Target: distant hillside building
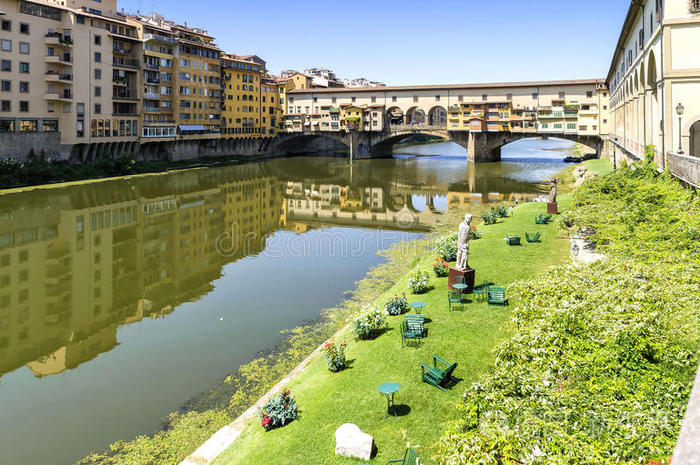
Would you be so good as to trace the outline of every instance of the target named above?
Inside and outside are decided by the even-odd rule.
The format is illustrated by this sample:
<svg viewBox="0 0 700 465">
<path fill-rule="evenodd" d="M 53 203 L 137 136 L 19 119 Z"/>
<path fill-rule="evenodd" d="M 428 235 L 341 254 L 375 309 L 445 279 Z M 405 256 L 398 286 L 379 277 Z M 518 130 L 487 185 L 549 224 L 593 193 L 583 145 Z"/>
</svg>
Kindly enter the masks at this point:
<svg viewBox="0 0 700 465">
<path fill-rule="evenodd" d="M 363 77 L 359 78 L 353 79 L 344 79 L 343 81 L 344 87 L 351 88 L 370 87 L 375 88 L 382 87 L 386 87 L 385 83 L 377 81 L 371 81 Z"/>
</svg>

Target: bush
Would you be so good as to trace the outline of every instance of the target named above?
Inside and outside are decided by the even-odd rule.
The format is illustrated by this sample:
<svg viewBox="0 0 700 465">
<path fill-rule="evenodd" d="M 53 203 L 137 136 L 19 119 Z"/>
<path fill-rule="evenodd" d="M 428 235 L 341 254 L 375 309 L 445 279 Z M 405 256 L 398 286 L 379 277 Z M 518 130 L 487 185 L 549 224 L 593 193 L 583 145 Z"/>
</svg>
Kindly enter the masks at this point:
<svg viewBox="0 0 700 465">
<path fill-rule="evenodd" d="M 499 217 L 498 216 L 494 211 L 493 208 L 492 210 L 486 211 L 482 213 L 481 217 L 486 225 L 489 225 L 496 224 Z"/>
<path fill-rule="evenodd" d="M 608 259 L 589 266 L 571 264 L 552 268 L 544 275 L 517 285 L 513 293 L 518 304 L 513 313 L 513 336 L 497 348 L 494 369 L 467 390 L 460 407 L 460 418 L 439 441 L 438 463 L 492 463 L 495 456 L 502 465 L 523 463 L 640 465 L 655 460 L 666 460 L 673 452 L 697 367 L 697 356 L 700 345 L 700 295 L 697 290 L 700 267 L 700 201 L 667 175 L 657 173 L 650 159 L 591 180 L 576 191 L 566 221 L 578 229 L 592 227 L 599 251 L 605 253 Z"/>
<path fill-rule="evenodd" d="M 428 270 L 422 269 L 417 270 L 409 274 L 408 283 L 408 287 L 410 291 L 414 294 L 421 294 L 427 292 L 429 289 L 430 274 Z"/>
<path fill-rule="evenodd" d="M 478 231 L 476 226 L 472 225 L 470 231 L 469 235 L 470 239 L 479 239 L 482 237 L 482 233 L 479 231 Z"/>
<path fill-rule="evenodd" d="M 437 277 L 445 277 L 449 275 L 449 264 L 443 259 L 437 258 L 433 265 L 433 271 Z"/>
<path fill-rule="evenodd" d="M 449 262 L 455 261 L 457 256 L 457 251 L 458 233 L 456 230 L 455 232 L 445 235 L 435 240 L 434 245 L 434 250 L 438 255 L 440 257 Z"/>
<path fill-rule="evenodd" d="M 286 390 L 276 396 L 265 404 L 260 414 L 261 420 L 261 424 L 267 432 L 272 429 L 286 425 L 297 418 L 298 414 L 298 408 L 295 398 L 291 395 L 289 390 Z"/>
<path fill-rule="evenodd" d="M 404 293 L 400 296 L 395 295 L 394 299 L 391 299 L 386 302 L 385 311 L 388 315 L 397 316 L 395 315 L 400 315 L 408 311 L 408 303 Z"/>
<path fill-rule="evenodd" d="M 362 311 L 359 315 L 354 318 L 352 329 L 358 339 L 370 339 L 376 336 L 385 329 L 386 322 L 385 315 L 376 308 L 374 307 L 369 307 Z"/>
<path fill-rule="evenodd" d="M 509 211 L 507 207 L 503 205 L 500 205 L 492 209 L 495 215 L 500 218 L 505 218 L 509 215 Z"/>
<path fill-rule="evenodd" d="M 345 357 L 346 344 L 342 343 L 337 345 L 332 342 L 328 342 L 323 346 L 322 351 L 326 360 L 328 369 L 332 372 L 337 372 L 343 370 L 346 366 L 346 355 Z"/>
</svg>

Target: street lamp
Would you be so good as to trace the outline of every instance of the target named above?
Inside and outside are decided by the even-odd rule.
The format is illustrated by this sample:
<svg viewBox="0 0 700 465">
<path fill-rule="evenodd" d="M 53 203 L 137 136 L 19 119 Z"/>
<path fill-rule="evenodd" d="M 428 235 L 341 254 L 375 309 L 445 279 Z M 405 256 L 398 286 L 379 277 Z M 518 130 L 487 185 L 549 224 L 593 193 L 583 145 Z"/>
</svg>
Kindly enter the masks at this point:
<svg viewBox="0 0 700 465">
<path fill-rule="evenodd" d="M 684 112 L 684 106 L 680 103 L 679 102 L 676 108 L 676 111 L 679 117 L 679 148 L 678 152 L 679 154 L 683 154 L 682 143 L 682 116 Z"/>
</svg>

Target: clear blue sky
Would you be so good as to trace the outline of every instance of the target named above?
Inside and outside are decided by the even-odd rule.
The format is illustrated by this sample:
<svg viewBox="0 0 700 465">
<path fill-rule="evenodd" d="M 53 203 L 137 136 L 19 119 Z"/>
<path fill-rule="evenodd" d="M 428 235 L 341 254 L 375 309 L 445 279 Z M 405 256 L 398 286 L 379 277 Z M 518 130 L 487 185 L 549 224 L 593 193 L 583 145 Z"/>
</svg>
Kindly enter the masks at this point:
<svg viewBox="0 0 700 465">
<path fill-rule="evenodd" d="M 255 53 L 267 61 L 269 70 L 276 74 L 285 69 L 302 69 L 315 66 L 330 68 L 341 78 L 365 77 L 397 85 L 589 78 L 605 77 L 630 0 L 591 0 L 581 1 L 559 0 L 499 0 L 476 1 L 430 0 L 426 1 L 362 0 L 335 2 L 310 0 L 297 2 L 273 0 L 264 1 L 212 0 L 120 0 L 117 5 L 127 11 L 146 13 L 156 11 L 178 22 L 207 29 L 224 51 L 242 54 Z"/>
</svg>

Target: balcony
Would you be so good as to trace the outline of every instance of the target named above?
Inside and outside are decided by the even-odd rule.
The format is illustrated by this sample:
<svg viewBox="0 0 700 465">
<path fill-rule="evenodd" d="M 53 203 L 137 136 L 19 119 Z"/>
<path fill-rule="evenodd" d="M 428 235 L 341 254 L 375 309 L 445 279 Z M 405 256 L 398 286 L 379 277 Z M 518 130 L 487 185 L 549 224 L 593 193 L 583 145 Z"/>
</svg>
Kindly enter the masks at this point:
<svg viewBox="0 0 700 465">
<path fill-rule="evenodd" d="M 73 48 L 73 39 L 69 36 L 64 36 L 63 34 L 52 32 L 50 32 L 45 35 L 45 44 L 48 45 L 60 46 L 69 48 Z"/>
<path fill-rule="evenodd" d="M 160 99 L 160 94 L 158 93 L 152 93 L 148 92 L 146 93 L 145 93 L 143 98 L 145 99 L 156 100 Z"/>
<path fill-rule="evenodd" d="M 127 49 L 121 47 L 113 46 L 113 50 L 112 48 L 113 53 L 130 55 L 132 53 L 132 49 L 131 48 Z"/>
<path fill-rule="evenodd" d="M 138 100 L 138 95 L 136 88 L 122 87 L 118 87 L 114 86 L 113 89 L 113 99 L 124 100 Z"/>
<path fill-rule="evenodd" d="M 159 64 L 157 63 L 148 63 L 148 62 L 144 64 L 144 68 L 151 70 L 159 70 L 160 68 Z"/>
<path fill-rule="evenodd" d="M 45 93 L 45 99 L 51 101 L 57 101 L 68 102 L 72 101 L 73 96 L 70 90 L 66 89 L 62 92 L 54 91 Z"/>
<path fill-rule="evenodd" d="M 72 66 L 72 58 L 69 54 L 62 55 L 45 55 L 45 62 L 48 63 L 61 65 L 68 66 Z"/>
<path fill-rule="evenodd" d="M 71 84 L 72 79 L 72 75 L 64 73 L 61 73 L 49 71 L 45 75 L 45 81 L 50 82 L 64 82 L 67 84 Z"/>
<path fill-rule="evenodd" d="M 129 59 L 113 57 L 113 66 L 125 68 L 136 69 L 140 69 L 140 62 L 135 59 Z"/>
<path fill-rule="evenodd" d="M 158 84 L 160 83 L 160 79 L 158 78 L 146 78 L 145 80 L 146 84 Z"/>
<path fill-rule="evenodd" d="M 154 40 L 171 44 L 177 44 L 178 42 L 177 40 L 172 38 L 156 34 L 155 34 L 148 33 L 143 35 L 145 41 L 146 40 Z"/>
<path fill-rule="evenodd" d="M 116 76 L 112 78 L 112 80 L 113 82 L 120 85 L 128 85 L 129 81 L 129 78 L 126 76 Z"/>
</svg>

